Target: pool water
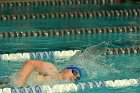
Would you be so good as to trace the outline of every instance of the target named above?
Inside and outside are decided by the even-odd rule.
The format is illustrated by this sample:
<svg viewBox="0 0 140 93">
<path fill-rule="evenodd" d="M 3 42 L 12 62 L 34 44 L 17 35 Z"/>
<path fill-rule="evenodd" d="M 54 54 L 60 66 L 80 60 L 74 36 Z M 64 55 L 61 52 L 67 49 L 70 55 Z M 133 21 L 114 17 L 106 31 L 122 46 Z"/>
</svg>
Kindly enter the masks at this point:
<svg viewBox="0 0 140 93">
<path fill-rule="evenodd" d="M 115 80 L 128 79 L 135 78 L 139 78 L 140 76 L 140 71 L 139 64 L 140 54 L 120 54 L 114 55 L 116 54 L 108 55 L 101 55 L 107 47 L 107 43 L 101 43 L 101 44 L 94 46 L 92 46 L 96 48 L 93 50 L 86 50 L 87 48 L 85 50 L 83 49 L 84 52 L 80 53 L 81 54 L 77 53 L 73 56 L 69 58 L 65 59 L 65 58 L 58 62 L 57 60 L 53 61 L 52 59 L 51 63 L 52 62 L 61 70 L 65 68 L 65 66 L 72 64 L 78 65 L 79 66 L 86 71 L 86 74 L 84 74 L 83 78 L 76 82 L 87 82 L 98 81 Z M 10 81 L 6 81 L 6 78 L 4 79 L 3 76 L 9 76 L 13 75 L 17 72 L 19 71 L 19 70 L 22 66 L 24 62 L 24 60 L 19 60 L 15 61 L 9 60 L 4 60 L 6 61 L 1 61 L 1 71 L 0 73 L 2 77 L 0 78 L 4 80 L 2 81 L 0 82 L 7 83 Z M 88 92 L 97 93 L 105 93 L 103 92 L 118 93 L 125 92 L 132 93 L 136 93 L 140 90 L 139 86 L 133 86 L 129 87 L 113 88 L 102 87 L 90 89 L 88 88 L 84 90 L 79 90 L 79 93 L 81 92 L 84 93 Z M 50 60 L 46 58 L 42 58 L 37 60 L 49 61 L 51 61 Z M 12 87 L 11 85 L 10 87 Z"/>
<path fill-rule="evenodd" d="M 63 6 L 50 6 L 52 5 L 46 6 L 9 6 L 1 8 L 0 23 L 0 68 L 0 83 L 8 83 L 11 81 L 6 77 L 10 77 L 18 72 L 24 63 L 25 59 L 17 60 L 2 60 L 2 54 L 21 53 L 50 52 L 76 50 L 80 50 L 77 53 L 68 57 L 64 57 L 60 60 L 55 58 L 49 59 L 45 57 L 41 57 L 33 58 L 38 60 L 47 61 L 54 63 L 61 71 L 66 67 L 64 66 L 72 64 L 79 65 L 84 71 L 84 77 L 75 83 L 83 82 L 102 81 L 112 80 L 131 79 L 135 79 L 140 78 L 140 66 L 139 62 L 140 58 L 140 53 L 126 53 L 103 55 L 106 51 L 106 49 L 117 48 L 123 48 L 140 47 L 140 12 L 139 8 L 140 8 L 138 3 L 123 3 L 121 4 L 113 4 L 101 5 L 83 4 Z M 140 89 L 140 86 L 129 86 L 127 87 L 112 88 L 108 87 L 99 87 L 90 89 L 88 88 L 83 90 L 79 90 L 78 93 L 135 93 L 139 93 Z M 69 30 L 77 30 L 82 31 L 78 29 L 84 29 L 85 34 L 77 34 L 77 32 L 71 33 L 73 34 L 55 35 L 50 33 L 48 36 L 40 36 L 27 34 L 19 36 L 13 35 L 8 35 L 5 33 L 13 33 L 17 32 L 23 33 L 39 31 L 41 32 L 46 31 L 46 32 L 53 31 L 66 30 L 66 32 Z M 60 14 L 65 12 L 69 13 L 70 12 L 83 12 L 85 11 L 91 12 L 94 11 L 98 11 L 94 17 L 89 17 L 84 15 L 80 16 L 77 16 L 73 14 L 66 16 L 66 14 L 62 15 Z M 46 18 L 32 17 L 37 15 L 44 14 L 49 13 L 51 14 Z M 24 15 L 32 14 L 33 16 L 24 19 Z M 116 28 L 115 32 L 107 32 L 111 30 L 104 30 L 106 29 L 112 29 Z M 21 16 L 16 19 L 13 18 L 14 15 Z M 96 33 L 92 33 L 90 29 L 95 29 Z M 50 15 L 54 13 L 61 13 L 57 15 L 59 16 Z M 99 11 L 107 11 L 105 15 Z M 15 86 L 11 82 L 10 87 L 14 87 Z M 108 12 L 109 11 L 117 11 L 115 12 Z M 124 27 L 127 29 L 120 29 Z M 100 32 L 100 30 L 106 32 Z"/>
</svg>

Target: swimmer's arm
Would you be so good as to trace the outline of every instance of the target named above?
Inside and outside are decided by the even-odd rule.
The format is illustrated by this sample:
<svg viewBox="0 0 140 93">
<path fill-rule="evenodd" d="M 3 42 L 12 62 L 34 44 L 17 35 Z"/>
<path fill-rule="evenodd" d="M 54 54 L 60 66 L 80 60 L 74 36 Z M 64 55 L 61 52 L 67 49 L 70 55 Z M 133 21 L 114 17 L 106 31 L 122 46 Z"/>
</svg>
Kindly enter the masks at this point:
<svg viewBox="0 0 140 93">
<path fill-rule="evenodd" d="M 17 82 L 19 86 L 23 86 L 25 83 L 30 74 L 34 71 L 35 67 L 36 66 L 34 66 L 32 61 L 26 61 L 21 70 L 19 74 L 18 81 Z"/>
<path fill-rule="evenodd" d="M 19 75 L 18 82 L 17 82 L 19 86 L 23 86 L 25 83 L 27 79 L 34 70 L 41 72 L 45 74 L 51 74 L 53 70 L 54 71 L 57 71 L 56 67 L 52 64 L 48 62 L 44 62 L 37 60 L 30 60 L 26 61 L 21 70 Z M 48 70 L 50 69 L 47 69 L 51 67 L 53 69 L 49 71 Z"/>
<path fill-rule="evenodd" d="M 33 71 L 40 67 L 41 67 L 41 63 L 39 61 L 35 60 L 30 60 L 26 61 L 21 70 L 19 74 L 18 81 L 17 82 L 19 86 L 22 86 L 26 83 L 27 79 Z"/>
</svg>

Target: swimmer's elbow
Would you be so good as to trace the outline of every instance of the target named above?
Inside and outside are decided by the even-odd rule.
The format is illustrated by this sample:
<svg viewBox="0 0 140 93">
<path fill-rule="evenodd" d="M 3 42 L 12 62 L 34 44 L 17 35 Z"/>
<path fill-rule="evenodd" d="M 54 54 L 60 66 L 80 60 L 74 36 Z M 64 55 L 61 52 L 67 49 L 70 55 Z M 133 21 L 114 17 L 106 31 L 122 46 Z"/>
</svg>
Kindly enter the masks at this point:
<svg viewBox="0 0 140 93">
<path fill-rule="evenodd" d="M 40 67 L 40 62 L 37 60 L 29 60 L 25 61 L 25 65 L 26 64 L 31 66 L 35 69 L 33 70 L 38 69 L 39 65 Z"/>
</svg>

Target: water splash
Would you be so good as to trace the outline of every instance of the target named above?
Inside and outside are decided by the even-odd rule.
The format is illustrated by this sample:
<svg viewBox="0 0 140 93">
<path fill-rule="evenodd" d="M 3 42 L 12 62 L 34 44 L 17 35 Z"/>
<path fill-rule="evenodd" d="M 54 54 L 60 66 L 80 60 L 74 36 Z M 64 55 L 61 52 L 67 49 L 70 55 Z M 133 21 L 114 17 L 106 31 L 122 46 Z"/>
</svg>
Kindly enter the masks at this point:
<svg viewBox="0 0 140 93">
<path fill-rule="evenodd" d="M 118 72 L 114 67 L 113 69 L 112 64 L 105 64 L 107 63 L 105 59 L 104 60 L 101 54 L 103 54 L 105 52 L 108 45 L 109 44 L 104 42 L 100 44 L 97 44 L 99 45 L 89 47 L 83 50 L 76 53 L 75 55 L 71 57 L 69 61 L 72 63 L 70 64 L 74 64 L 78 66 L 83 69 L 84 69 L 84 72 L 85 70 L 87 76 L 90 76 L 88 77 L 92 79 L 94 78 L 101 75 L 105 75 L 110 73 L 113 72 Z"/>
</svg>

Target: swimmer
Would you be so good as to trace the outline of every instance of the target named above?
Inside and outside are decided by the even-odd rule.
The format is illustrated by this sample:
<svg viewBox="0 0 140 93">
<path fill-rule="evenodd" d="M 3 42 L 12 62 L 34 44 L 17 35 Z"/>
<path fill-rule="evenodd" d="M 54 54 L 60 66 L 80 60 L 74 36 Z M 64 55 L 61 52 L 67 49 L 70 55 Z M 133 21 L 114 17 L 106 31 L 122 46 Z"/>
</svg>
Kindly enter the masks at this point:
<svg viewBox="0 0 140 93">
<path fill-rule="evenodd" d="M 75 66 L 67 66 L 64 70 L 60 72 L 55 65 L 49 62 L 45 62 L 37 60 L 27 60 L 23 66 L 19 74 L 17 82 L 17 85 L 21 87 L 25 85 L 27 81 L 27 80 L 30 76 L 33 71 L 34 73 L 34 71 L 38 73 L 38 75 L 36 77 L 36 81 L 39 82 L 44 82 L 49 77 L 53 76 L 54 77 L 50 80 L 61 80 L 63 79 L 71 81 L 69 80 L 75 80 L 80 78 L 82 73 L 80 68 L 79 68 Z"/>
</svg>

